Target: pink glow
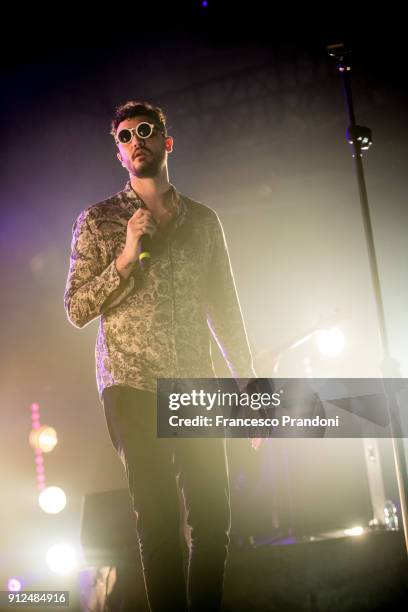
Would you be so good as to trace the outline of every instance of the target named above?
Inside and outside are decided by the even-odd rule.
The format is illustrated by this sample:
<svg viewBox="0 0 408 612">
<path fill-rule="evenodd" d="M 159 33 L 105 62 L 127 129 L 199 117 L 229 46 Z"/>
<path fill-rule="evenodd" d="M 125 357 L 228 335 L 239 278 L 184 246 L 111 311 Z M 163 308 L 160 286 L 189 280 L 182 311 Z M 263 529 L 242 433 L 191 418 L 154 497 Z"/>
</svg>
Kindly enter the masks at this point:
<svg viewBox="0 0 408 612">
<path fill-rule="evenodd" d="M 21 581 L 18 579 L 13 577 L 8 580 L 8 584 L 7 587 L 9 592 L 17 592 L 21 590 L 22 586 Z"/>
<path fill-rule="evenodd" d="M 45 488 L 45 469 L 43 463 L 43 459 L 42 450 L 39 448 L 35 448 L 34 451 L 35 457 L 37 489 L 42 492 Z M 38 431 L 41 427 L 40 420 L 39 407 L 39 403 L 32 403 L 30 407 L 31 411 L 31 415 L 32 429 Z"/>
</svg>

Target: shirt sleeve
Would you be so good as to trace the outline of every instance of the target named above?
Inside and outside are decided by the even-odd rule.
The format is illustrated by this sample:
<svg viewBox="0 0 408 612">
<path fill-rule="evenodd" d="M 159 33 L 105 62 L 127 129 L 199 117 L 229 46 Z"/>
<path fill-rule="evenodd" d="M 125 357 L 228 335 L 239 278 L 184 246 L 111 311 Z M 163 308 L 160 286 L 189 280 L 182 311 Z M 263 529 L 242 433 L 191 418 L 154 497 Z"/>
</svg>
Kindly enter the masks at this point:
<svg viewBox="0 0 408 612">
<path fill-rule="evenodd" d="M 207 321 L 212 334 L 222 352 L 233 378 L 251 378 L 256 376 L 253 367 L 253 363 L 232 271 L 224 233 L 218 215 L 213 230 L 213 249 L 209 274 L 207 314 Z"/>
<path fill-rule="evenodd" d="M 89 211 L 83 211 L 74 224 L 71 247 L 70 266 L 64 296 L 64 305 L 69 320 L 76 327 L 81 328 L 103 313 L 121 303 L 133 290 L 135 282 L 132 274 L 127 280 L 122 279 L 116 268 L 115 259 L 108 261 L 106 251 L 97 230 L 93 225 L 89 215 Z"/>
</svg>

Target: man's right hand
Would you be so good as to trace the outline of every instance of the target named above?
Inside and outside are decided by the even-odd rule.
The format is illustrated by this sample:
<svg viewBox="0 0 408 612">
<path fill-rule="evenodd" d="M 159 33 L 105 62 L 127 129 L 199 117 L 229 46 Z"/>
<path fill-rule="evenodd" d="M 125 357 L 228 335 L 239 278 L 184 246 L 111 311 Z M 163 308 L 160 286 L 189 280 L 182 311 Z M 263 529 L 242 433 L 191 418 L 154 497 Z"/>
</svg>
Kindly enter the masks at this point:
<svg viewBox="0 0 408 612">
<path fill-rule="evenodd" d="M 263 442 L 263 438 L 251 438 L 250 440 L 252 448 L 256 451 L 258 450 Z"/>
<path fill-rule="evenodd" d="M 143 208 L 139 208 L 128 221 L 125 247 L 120 255 L 116 258 L 116 268 L 121 277 L 125 279 L 130 275 L 133 265 L 138 259 L 138 246 L 141 236 L 145 234 L 153 236 L 156 230 L 156 223 L 151 212 L 147 209 Z"/>
</svg>

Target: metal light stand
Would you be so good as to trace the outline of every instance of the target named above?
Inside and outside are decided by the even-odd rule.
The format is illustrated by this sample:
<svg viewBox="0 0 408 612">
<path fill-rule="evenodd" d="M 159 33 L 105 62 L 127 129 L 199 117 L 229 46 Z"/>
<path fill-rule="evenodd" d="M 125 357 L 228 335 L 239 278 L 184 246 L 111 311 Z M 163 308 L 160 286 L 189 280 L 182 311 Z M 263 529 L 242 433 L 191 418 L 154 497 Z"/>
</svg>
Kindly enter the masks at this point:
<svg viewBox="0 0 408 612">
<path fill-rule="evenodd" d="M 351 83 L 351 72 L 350 51 L 342 44 L 335 44 L 327 47 L 328 54 L 336 60 L 338 70 L 342 76 L 350 124 L 347 130 L 347 140 L 352 146 L 357 176 L 362 215 L 377 313 L 380 337 L 383 355 L 381 370 L 386 391 L 395 466 L 401 507 L 401 511 L 407 555 L 408 555 L 408 529 L 407 506 L 408 479 L 403 437 L 399 409 L 396 396 L 398 389 L 395 379 L 401 378 L 399 363 L 390 355 L 380 283 L 366 188 L 362 159 L 362 151 L 368 150 L 372 143 L 371 129 L 356 124 L 352 98 Z"/>
</svg>

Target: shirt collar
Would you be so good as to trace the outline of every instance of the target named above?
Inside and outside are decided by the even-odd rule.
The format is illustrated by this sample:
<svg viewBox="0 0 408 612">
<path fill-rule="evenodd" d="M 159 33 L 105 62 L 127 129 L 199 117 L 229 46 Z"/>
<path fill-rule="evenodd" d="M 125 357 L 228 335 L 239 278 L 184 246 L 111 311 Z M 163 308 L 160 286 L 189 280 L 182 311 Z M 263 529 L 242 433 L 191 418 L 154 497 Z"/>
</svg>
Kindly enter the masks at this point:
<svg viewBox="0 0 408 612">
<path fill-rule="evenodd" d="M 121 198 L 121 206 L 133 214 L 138 208 L 143 207 L 143 202 L 131 185 L 130 179 L 128 180 L 123 190 L 120 194 Z M 172 197 L 176 207 L 175 223 L 178 227 L 185 217 L 186 209 L 185 203 L 179 193 L 171 183 L 168 191 L 169 197 Z"/>
</svg>

